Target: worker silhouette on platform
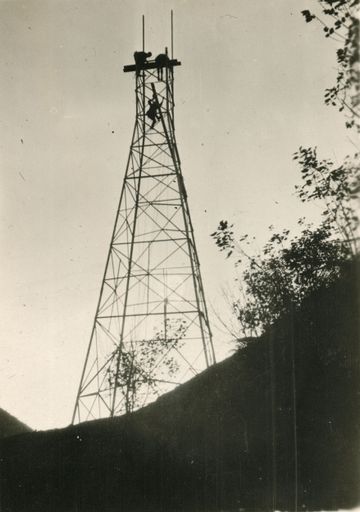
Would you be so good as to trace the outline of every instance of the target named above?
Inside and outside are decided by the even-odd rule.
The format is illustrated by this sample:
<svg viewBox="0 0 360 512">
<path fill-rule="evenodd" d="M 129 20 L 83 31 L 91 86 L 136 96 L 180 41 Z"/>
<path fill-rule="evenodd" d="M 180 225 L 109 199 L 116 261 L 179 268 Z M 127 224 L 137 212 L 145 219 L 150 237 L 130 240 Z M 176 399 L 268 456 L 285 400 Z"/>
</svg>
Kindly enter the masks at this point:
<svg viewBox="0 0 360 512">
<path fill-rule="evenodd" d="M 151 129 L 155 127 L 156 122 L 160 120 L 161 116 L 159 115 L 158 110 L 160 106 L 155 98 L 148 100 L 149 108 L 147 112 L 146 111 L 146 115 L 152 122 Z"/>
<path fill-rule="evenodd" d="M 152 54 L 151 52 L 137 51 L 135 51 L 134 54 L 134 59 L 136 64 L 137 70 L 137 74 L 142 69 L 147 62 L 147 60 Z"/>
<path fill-rule="evenodd" d="M 169 62 L 169 58 L 168 55 L 164 54 L 159 54 L 155 59 L 156 67 L 157 65 L 157 70 L 158 80 L 163 80 L 163 68 L 168 66 Z"/>
</svg>

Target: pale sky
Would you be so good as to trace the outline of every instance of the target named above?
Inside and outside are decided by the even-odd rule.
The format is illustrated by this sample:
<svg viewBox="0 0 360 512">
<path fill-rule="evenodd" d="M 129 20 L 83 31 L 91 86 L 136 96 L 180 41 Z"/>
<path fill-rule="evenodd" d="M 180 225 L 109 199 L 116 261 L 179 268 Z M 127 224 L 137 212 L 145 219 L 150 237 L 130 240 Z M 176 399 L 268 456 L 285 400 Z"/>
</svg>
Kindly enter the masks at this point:
<svg viewBox="0 0 360 512">
<path fill-rule="evenodd" d="M 175 55 L 183 64 L 175 70 L 176 132 L 209 309 L 222 312 L 221 286 L 231 281 L 232 271 L 209 236 L 222 218 L 235 223 L 239 232 L 256 236 L 260 245 L 265 241 L 267 226 L 292 227 L 301 215 L 316 218 L 317 208 L 307 209 L 294 197 L 293 187 L 299 180 L 299 170 L 290 158 L 299 146 L 318 145 L 319 154 L 339 161 L 353 149 L 345 129 L 342 115 L 323 105 L 323 90 L 334 82 L 336 64 L 334 43 L 324 38 L 320 25 L 306 24 L 299 11 L 316 8 L 316 0 L 25 0 L 0 0 L 1 105 L 0 134 L 1 170 L 1 247 L 0 406 L 36 430 L 67 425 L 70 421 L 93 320 L 127 158 L 135 115 L 133 76 L 122 73 L 123 64 L 131 64 L 134 50 L 141 49 L 141 14 L 146 16 L 146 49 L 157 55 L 170 43 L 170 8 L 175 10 Z M 218 330 L 212 314 L 216 348 L 221 355 L 230 348 L 228 337 Z"/>
</svg>

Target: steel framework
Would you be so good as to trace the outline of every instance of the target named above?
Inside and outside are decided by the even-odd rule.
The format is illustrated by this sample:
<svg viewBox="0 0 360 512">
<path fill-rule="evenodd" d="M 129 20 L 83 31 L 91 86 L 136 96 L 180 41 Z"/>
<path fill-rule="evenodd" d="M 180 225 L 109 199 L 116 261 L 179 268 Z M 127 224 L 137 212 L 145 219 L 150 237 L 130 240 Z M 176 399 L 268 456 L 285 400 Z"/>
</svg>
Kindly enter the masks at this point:
<svg viewBox="0 0 360 512">
<path fill-rule="evenodd" d="M 174 119 L 174 67 L 181 64 L 176 60 L 168 59 L 165 65 L 160 66 L 153 61 L 124 67 L 124 72 L 135 72 L 136 117 L 127 165 L 89 345 L 78 391 L 72 421 L 77 422 L 125 413 L 149 403 L 161 394 L 184 382 L 215 362 L 215 357 L 194 235 L 175 136 Z"/>
</svg>

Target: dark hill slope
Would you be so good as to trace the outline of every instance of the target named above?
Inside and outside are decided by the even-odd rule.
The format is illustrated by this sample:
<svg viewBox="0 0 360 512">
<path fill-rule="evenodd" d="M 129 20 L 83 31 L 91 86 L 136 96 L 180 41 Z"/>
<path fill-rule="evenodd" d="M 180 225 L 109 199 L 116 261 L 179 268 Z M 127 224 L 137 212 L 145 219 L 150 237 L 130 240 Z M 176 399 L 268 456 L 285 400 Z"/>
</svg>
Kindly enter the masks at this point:
<svg viewBox="0 0 360 512">
<path fill-rule="evenodd" d="M 348 508 L 359 504 L 359 315 L 359 306 L 356 273 L 354 267 L 333 288 L 322 290 L 306 302 L 301 310 L 279 322 L 262 338 L 142 410 L 125 417 L 91 422 L 60 430 L 26 434 L 4 440 L 1 445 L 1 470 L 2 510 L 7 512 L 76 511 L 90 512 L 131 511 L 151 512 L 233 510 L 270 510 L 274 504 L 277 509 L 294 510 L 296 473 L 298 486 L 298 508 L 304 510 Z M 294 435 L 295 411 L 297 442 Z"/>
<path fill-rule="evenodd" d="M 14 435 L 26 432 L 30 432 L 31 428 L 19 421 L 18 419 L 11 415 L 3 409 L 0 408 L 0 439 Z"/>
</svg>

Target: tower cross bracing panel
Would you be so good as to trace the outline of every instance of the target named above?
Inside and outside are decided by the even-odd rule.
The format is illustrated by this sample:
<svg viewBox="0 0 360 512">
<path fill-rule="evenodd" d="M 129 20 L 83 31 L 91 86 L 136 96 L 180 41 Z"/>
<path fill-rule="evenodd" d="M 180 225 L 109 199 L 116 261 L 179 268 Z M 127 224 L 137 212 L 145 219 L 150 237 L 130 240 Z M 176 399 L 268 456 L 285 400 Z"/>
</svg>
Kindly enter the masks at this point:
<svg viewBox="0 0 360 512">
<path fill-rule="evenodd" d="M 174 67 L 181 64 L 175 60 L 168 60 L 165 66 L 159 67 L 154 62 L 125 66 L 124 71 L 135 73 L 136 117 L 127 165 L 89 345 L 74 409 L 73 422 L 77 422 L 120 414 L 131 411 L 148 403 L 215 363 L 215 358 L 199 263 L 179 155 L 175 139 L 174 116 Z"/>
</svg>

